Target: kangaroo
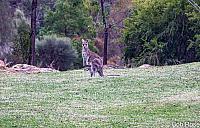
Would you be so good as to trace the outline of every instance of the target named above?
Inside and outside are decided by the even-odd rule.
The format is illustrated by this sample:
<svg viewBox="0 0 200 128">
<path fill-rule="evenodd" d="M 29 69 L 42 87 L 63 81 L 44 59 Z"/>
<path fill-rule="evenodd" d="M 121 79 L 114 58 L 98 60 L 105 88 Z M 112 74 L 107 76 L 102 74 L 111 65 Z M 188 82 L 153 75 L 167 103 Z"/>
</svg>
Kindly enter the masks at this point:
<svg viewBox="0 0 200 128">
<path fill-rule="evenodd" d="M 97 71 L 98 73 L 102 78 L 104 76 L 103 71 L 102 60 L 97 58 L 96 58 L 90 62 L 90 66 L 91 65 L 89 72 L 90 70 L 91 77 L 96 75 L 95 74 Z"/>
<path fill-rule="evenodd" d="M 85 67 L 89 67 L 89 72 L 90 70 L 91 77 L 94 76 L 95 76 L 95 72 L 98 72 L 100 76 L 103 76 L 103 61 L 101 57 L 97 54 L 91 51 L 90 50 L 88 45 L 88 41 L 87 41 L 83 39 L 82 40 L 82 50 L 83 66 Z"/>
</svg>

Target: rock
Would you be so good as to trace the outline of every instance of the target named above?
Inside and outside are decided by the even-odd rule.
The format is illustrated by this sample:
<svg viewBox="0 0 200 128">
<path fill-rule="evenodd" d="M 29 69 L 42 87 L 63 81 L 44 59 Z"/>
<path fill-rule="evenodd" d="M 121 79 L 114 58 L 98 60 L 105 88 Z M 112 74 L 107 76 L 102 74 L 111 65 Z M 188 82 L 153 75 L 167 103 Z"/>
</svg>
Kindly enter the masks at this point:
<svg viewBox="0 0 200 128">
<path fill-rule="evenodd" d="M 153 66 L 148 64 L 144 64 L 138 67 L 141 68 L 149 68 Z"/>
<path fill-rule="evenodd" d="M 24 64 L 17 64 L 13 66 L 9 69 L 12 70 L 13 70 L 17 72 L 26 73 L 30 74 L 34 73 L 38 73 L 51 72 L 59 72 L 57 70 L 50 68 L 40 68 L 35 66 Z"/>
</svg>

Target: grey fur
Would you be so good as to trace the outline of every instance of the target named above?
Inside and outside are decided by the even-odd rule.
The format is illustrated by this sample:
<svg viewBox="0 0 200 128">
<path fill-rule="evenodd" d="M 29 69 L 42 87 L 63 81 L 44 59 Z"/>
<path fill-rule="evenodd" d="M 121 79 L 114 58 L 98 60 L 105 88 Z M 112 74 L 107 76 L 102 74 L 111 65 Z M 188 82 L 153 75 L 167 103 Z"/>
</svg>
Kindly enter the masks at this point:
<svg viewBox="0 0 200 128">
<path fill-rule="evenodd" d="M 83 65 L 84 67 L 88 67 L 90 68 L 86 68 L 90 71 L 91 77 L 96 75 L 95 74 L 97 71 L 98 73 L 101 77 L 104 76 L 103 73 L 103 60 L 100 56 L 95 53 L 91 51 L 90 50 L 88 46 L 88 41 L 85 41 L 83 38 L 82 41 L 82 51 Z"/>
</svg>

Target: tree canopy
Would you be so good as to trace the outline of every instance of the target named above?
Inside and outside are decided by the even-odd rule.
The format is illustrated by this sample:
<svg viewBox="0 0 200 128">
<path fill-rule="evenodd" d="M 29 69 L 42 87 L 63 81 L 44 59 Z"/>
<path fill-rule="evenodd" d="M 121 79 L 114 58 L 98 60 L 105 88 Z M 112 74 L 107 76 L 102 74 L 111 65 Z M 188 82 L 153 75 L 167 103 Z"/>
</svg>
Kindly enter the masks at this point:
<svg viewBox="0 0 200 128">
<path fill-rule="evenodd" d="M 180 63 L 196 61 L 200 59 L 198 56 L 197 47 L 195 49 L 194 47 L 188 48 L 191 44 L 191 40 L 192 41 L 196 40 L 198 34 L 200 34 L 200 13 L 196 11 L 194 7 L 189 4 L 186 0 L 133 0 L 135 6 L 131 16 L 126 20 L 125 25 L 126 26 L 124 30 L 123 36 L 124 41 L 126 45 L 125 55 L 125 59 L 131 61 L 136 65 L 144 63 L 149 63 L 155 65 L 173 64 Z"/>
<path fill-rule="evenodd" d="M 89 16 L 89 12 L 86 7 L 83 1 L 81 0 L 57 0 L 55 5 L 55 9 L 51 9 L 47 10 L 47 12 L 45 18 L 44 28 L 42 32 L 47 33 L 55 33 L 69 37 L 76 35 L 93 33 L 92 30 L 93 26 L 92 22 L 92 18 Z"/>
</svg>

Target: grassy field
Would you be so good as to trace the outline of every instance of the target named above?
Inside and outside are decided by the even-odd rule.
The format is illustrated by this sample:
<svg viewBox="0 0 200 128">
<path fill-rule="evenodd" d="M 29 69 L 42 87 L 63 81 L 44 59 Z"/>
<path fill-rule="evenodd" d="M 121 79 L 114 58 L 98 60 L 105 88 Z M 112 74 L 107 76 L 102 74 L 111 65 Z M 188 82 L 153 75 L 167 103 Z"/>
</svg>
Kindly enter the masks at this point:
<svg viewBox="0 0 200 128">
<path fill-rule="evenodd" d="M 179 125 L 191 125 L 195 127 L 200 127 L 200 63 L 193 63 L 175 66 L 155 67 L 147 69 L 141 69 L 137 68 L 129 69 L 108 69 L 105 71 L 105 75 L 120 75 L 114 77 L 110 76 L 90 78 L 88 73 L 81 70 L 70 71 L 57 73 L 29 74 L 10 74 L 0 73 L 0 128 L 6 128 L 15 127 L 19 128 L 28 127 L 42 128 L 71 127 L 91 127 L 126 128 L 128 127 L 149 128 L 170 128 Z"/>
</svg>

